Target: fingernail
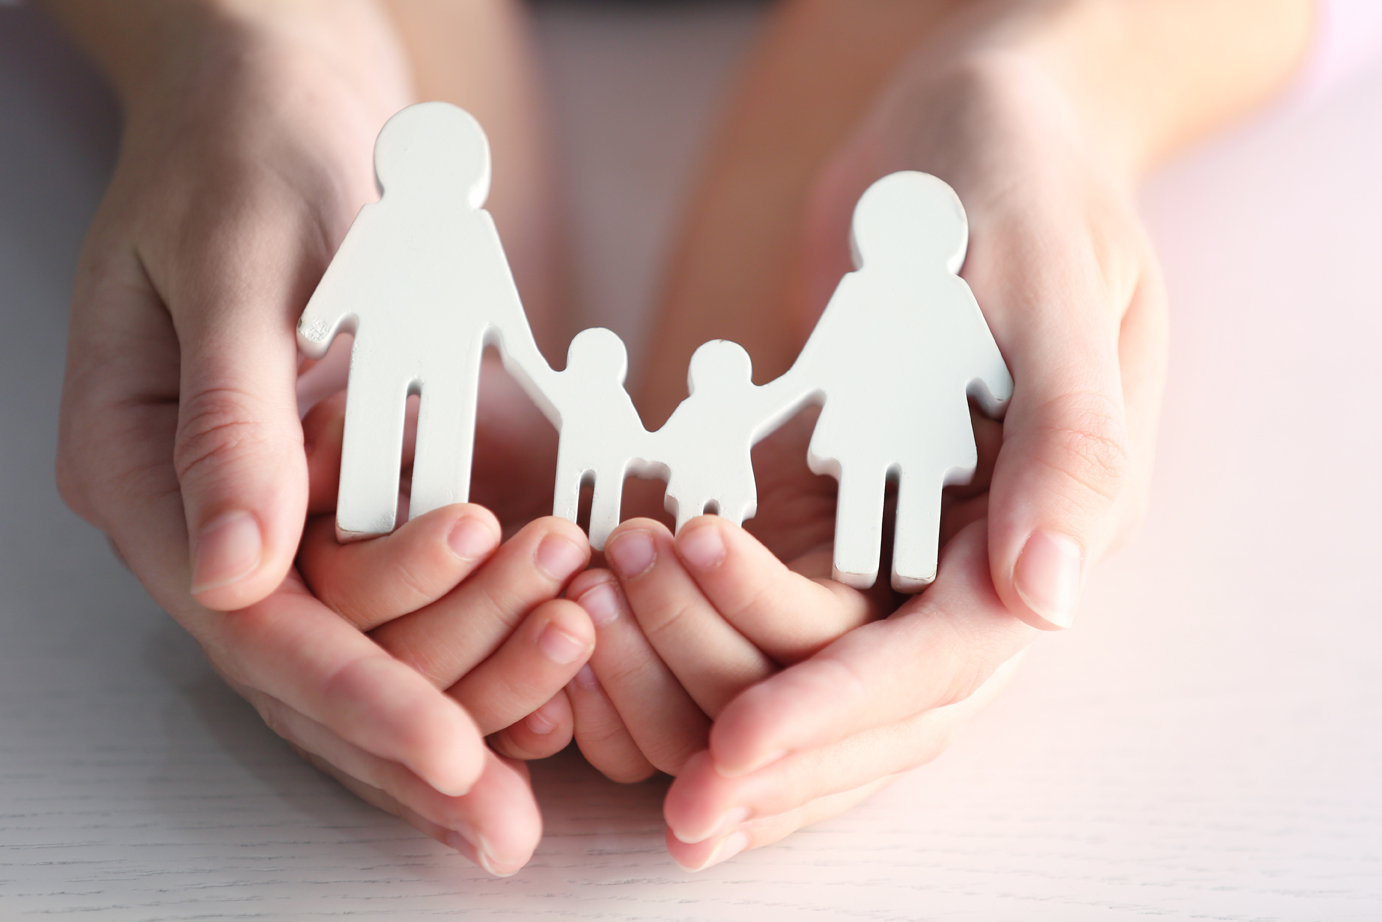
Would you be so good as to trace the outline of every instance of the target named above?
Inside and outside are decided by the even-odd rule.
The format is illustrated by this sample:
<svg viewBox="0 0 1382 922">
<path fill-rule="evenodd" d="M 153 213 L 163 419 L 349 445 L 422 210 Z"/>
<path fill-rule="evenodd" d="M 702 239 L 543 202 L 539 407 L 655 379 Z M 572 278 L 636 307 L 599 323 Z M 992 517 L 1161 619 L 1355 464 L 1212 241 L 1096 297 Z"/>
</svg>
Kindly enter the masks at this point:
<svg viewBox="0 0 1382 922">
<path fill-rule="evenodd" d="M 522 869 L 522 864 L 512 866 L 499 863 L 487 848 L 481 848 L 478 853 L 479 862 L 482 868 L 492 875 L 501 878 L 512 876 Z"/>
<path fill-rule="evenodd" d="M 553 534 L 544 537 L 537 550 L 535 556 L 537 567 L 553 580 L 559 582 L 564 581 L 584 565 L 586 557 L 584 551 L 567 538 Z"/>
<path fill-rule="evenodd" d="M 538 735 L 546 735 L 552 732 L 557 726 L 557 722 L 550 719 L 542 713 L 542 709 L 533 712 L 525 718 L 525 723 L 530 731 Z"/>
<path fill-rule="evenodd" d="M 587 612 L 597 627 L 604 627 L 617 620 L 624 609 L 616 589 L 608 582 L 602 582 L 582 595 L 576 602 Z"/>
<path fill-rule="evenodd" d="M 570 683 L 577 686 L 587 689 L 593 689 L 598 687 L 598 680 L 593 670 L 590 665 L 586 664 L 581 667 Z"/>
<path fill-rule="evenodd" d="M 656 555 L 654 543 L 650 534 L 645 531 L 634 530 L 622 534 L 607 545 L 605 552 L 607 558 L 617 573 L 625 579 L 630 579 L 644 572 L 653 564 Z"/>
<path fill-rule="evenodd" d="M 718 566 L 725 556 L 725 546 L 718 526 L 714 523 L 709 523 L 684 531 L 676 539 L 677 550 L 682 559 L 691 567 L 698 570 L 709 570 Z"/>
<path fill-rule="evenodd" d="M 235 511 L 216 518 L 203 529 L 198 539 L 191 593 L 194 595 L 239 581 L 256 570 L 262 557 L 263 541 L 258 522 L 252 514 L 242 511 Z"/>
<path fill-rule="evenodd" d="M 748 839 L 747 834 L 741 831 L 728 836 L 719 843 L 706 861 L 697 867 L 681 866 L 690 872 L 703 870 L 728 860 L 743 851 L 748 846 Z"/>
<path fill-rule="evenodd" d="M 1067 628 L 1073 623 L 1079 598 L 1082 561 L 1081 549 L 1073 540 L 1063 535 L 1036 530 L 1029 538 L 1022 550 L 1014 569 L 1014 587 L 1024 602 L 1041 617 L 1060 628 Z"/>
<path fill-rule="evenodd" d="M 463 853 L 469 853 L 482 868 L 493 876 L 502 877 L 513 876 L 522 866 L 510 868 L 496 862 L 484 838 L 473 830 L 466 827 L 459 827 L 453 831 L 448 832 L 446 839 L 448 845 Z"/>
<path fill-rule="evenodd" d="M 550 623 L 539 636 L 538 645 L 545 655 L 556 664 L 563 665 L 569 664 L 589 652 L 589 645 L 565 632 Z"/>
<path fill-rule="evenodd" d="M 489 526 L 474 516 L 463 516 L 452 528 L 447 539 L 451 551 L 462 561 L 471 562 L 481 559 L 490 553 L 496 544 L 496 537 Z"/>
<path fill-rule="evenodd" d="M 673 827 L 671 831 L 678 840 L 686 844 L 696 844 L 717 835 L 722 835 L 736 827 L 747 819 L 750 811 L 745 807 L 739 806 L 728 811 L 723 814 L 703 832 L 692 831 L 684 834 Z"/>
</svg>

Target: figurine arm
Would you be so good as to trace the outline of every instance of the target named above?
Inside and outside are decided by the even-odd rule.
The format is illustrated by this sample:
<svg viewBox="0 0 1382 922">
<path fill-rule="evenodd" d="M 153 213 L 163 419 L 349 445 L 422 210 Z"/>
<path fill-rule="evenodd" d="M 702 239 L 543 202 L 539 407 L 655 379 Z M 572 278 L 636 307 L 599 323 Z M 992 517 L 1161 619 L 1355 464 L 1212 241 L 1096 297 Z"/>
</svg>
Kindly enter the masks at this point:
<svg viewBox="0 0 1382 922">
<path fill-rule="evenodd" d="M 492 218 L 482 210 L 481 214 L 486 224 L 486 237 L 492 242 L 493 250 L 489 258 L 478 261 L 489 271 L 479 289 L 492 306 L 490 341 L 498 346 L 504 367 L 554 427 L 560 429 L 561 417 L 555 395 L 560 394 L 560 374 L 553 370 L 537 346 Z"/>
<path fill-rule="evenodd" d="M 324 356 L 337 335 L 342 332 L 354 332 L 358 327 L 360 310 L 374 295 L 365 267 L 369 265 L 368 254 L 361 253 L 362 230 L 366 225 L 371 206 L 367 204 L 362 208 L 310 298 L 297 324 L 297 341 L 299 349 L 310 358 L 319 359 Z"/>
<path fill-rule="evenodd" d="M 753 405 L 758 411 L 756 415 L 761 421 L 754 429 L 750 444 L 756 444 L 776 430 L 810 403 L 819 401 L 821 391 L 799 360 L 785 373 L 772 381 L 753 389 Z"/>
<path fill-rule="evenodd" d="M 967 284 L 961 278 L 960 282 L 973 307 L 976 323 L 973 335 L 976 348 L 976 360 L 966 392 L 978 401 L 985 414 L 994 419 L 1001 419 L 1005 413 L 1013 392 L 1013 379 L 981 310 Z"/>
<path fill-rule="evenodd" d="M 754 430 L 753 441 L 754 445 L 773 432 L 807 405 L 824 401 L 822 384 L 829 371 L 829 361 L 821 355 L 831 342 L 838 342 L 845 331 L 838 329 L 842 312 L 836 308 L 837 304 L 849 298 L 849 291 L 857 285 L 855 272 L 844 276 L 794 363 L 783 375 L 755 389 L 755 399 L 762 410 L 761 417 L 764 421 Z"/>
</svg>

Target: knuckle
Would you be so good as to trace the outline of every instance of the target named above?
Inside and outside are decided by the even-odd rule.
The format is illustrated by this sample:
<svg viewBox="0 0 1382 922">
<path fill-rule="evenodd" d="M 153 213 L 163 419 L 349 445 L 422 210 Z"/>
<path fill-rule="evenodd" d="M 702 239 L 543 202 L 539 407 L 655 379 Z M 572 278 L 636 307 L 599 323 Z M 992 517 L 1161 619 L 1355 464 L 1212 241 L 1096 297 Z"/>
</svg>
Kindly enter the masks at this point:
<svg viewBox="0 0 1382 922">
<path fill-rule="evenodd" d="M 645 755 L 648 760 L 658 771 L 674 776 L 679 775 L 693 755 L 706 748 L 707 738 L 703 735 L 699 737 L 660 740 L 655 744 L 649 745 Z"/>
<path fill-rule="evenodd" d="M 950 660 L 949 681 L 944 684 L 937 699 L 931 707 L 942 707 L 963 702 L 976 693 L 992 676 L 998 664 L 1006 658 L 998 642 L 965 630 L 952 623 L 946 622 L 948 633 L 946 647 L 951 650 Z"/>
<path fill-rule="evenodd" d="M 1043 427 L 1039 430 L 1052 449 L 1041 455 L 1043 462 L 1068 480 L 1111 503 L 1117 499 L 1128 478 L 1131 465 L 1131 454 L 1122 409 L 1097 393 L 1066 394 L 1048 404 L 1042 414 L 1059 421 Z"/>
<path fill-rule="evenodd" d="M 275 445 L 261 421 L 266 415 L 262 400 L 249 392 L 227 386 L 203 391 L 185 400 L 180 408 L 178 429 L 174 445 L 174 466 L 180 481 L 199 476 L 206 470 L 213 471 Z"/>
</svg>

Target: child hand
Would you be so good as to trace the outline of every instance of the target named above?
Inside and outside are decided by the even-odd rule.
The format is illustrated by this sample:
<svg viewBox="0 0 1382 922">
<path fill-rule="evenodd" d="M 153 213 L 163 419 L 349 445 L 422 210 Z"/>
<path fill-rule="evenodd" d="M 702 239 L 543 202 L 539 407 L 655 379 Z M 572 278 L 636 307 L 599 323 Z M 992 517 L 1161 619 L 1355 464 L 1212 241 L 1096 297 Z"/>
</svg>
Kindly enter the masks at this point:
<svg viewBox="0 0 1382 922">
<path fill-rule="evenodd" d="M 571 740 L 572 714 L 563 688 L 590 656 L 595 632 L 586 614 L 575 603 L 558 598 L 570 578 L 586 566 L 591 552 L 583 534 L 571 522 L 549 517 L 532 522 L 501 545 L 499 523 L 487 509 L 470 503 L 447 506 L 408 522 L 389 535 L 362 542 L 338 544 L 334 527 L 334 493 L 339 472 L 341 399 L 320 403 L 303 421 L 309 452 L 311 513 L 297 561 L 310 592 L 352 626 L 459 703 L 498 752 L 517 758 L 538 758 L 557 752 Z M 326 745 L 318 738 L 317 752 L 334 763 L 333 773 L 372 802 L 407 819 L 424 832 L 455 845 L 494 872 L 512 871 L 526 862 L 541 832 L 529 791 L 521 809 L 467 796 L 447 799 L 410 776 L 340 745 Z M 461 822 L 486 843 L 466 846 L 445 834 Z M 526 772 L 512 762 L 487 758 L 526 780 Z M 275 723 L 296 730 L 293 720 Z"/>
<path fill-rule="evenodd" d="M 996 619 L 1005 631 L 984 661 L 997 667 L 1034 632 L 998 604 L 972 557 L 983 554 L 982 526 L 973 525 L 949 544 L 942 566 L 950 596 L 911 601 L 886 621 L 874 620 L 891 608 L 891 600 L 797 571 L 830 570 L 829 548 L 809 554 L 789 569 L 743 529 L 708 515 L 689 523 L 674 540 L 662 525 L 645 519 L 626 522 L 612 535 L 606 554 L 616 575 L 594 569 L 576 577 L 567 593 L 589 611 L 597 631 L 596 653 L 568 689 L 576 715 L 576 739 L 590 762 L 618 781 L 638 780 L 656 769 L 677 775 L 665 804 L 669 851 L 686 868 L 703 868 L 747 847 L 758 847 L 847 808 L 897 775 L 940 754 L 953 728 L 981 707 L 1000 684 L 967 656 L 966 641 L 983 636 Z M 746 746 L 779 746 L 783 751 L 771 763 L 726 777 L 717 766 L 744 759 Z M 863 667 L 887 670 L 877 678 L 893 691 L 883 702 L 854 670 Z M 888 651 L 886 662 L 870 655 L 879 649 Z"/>
</svg>

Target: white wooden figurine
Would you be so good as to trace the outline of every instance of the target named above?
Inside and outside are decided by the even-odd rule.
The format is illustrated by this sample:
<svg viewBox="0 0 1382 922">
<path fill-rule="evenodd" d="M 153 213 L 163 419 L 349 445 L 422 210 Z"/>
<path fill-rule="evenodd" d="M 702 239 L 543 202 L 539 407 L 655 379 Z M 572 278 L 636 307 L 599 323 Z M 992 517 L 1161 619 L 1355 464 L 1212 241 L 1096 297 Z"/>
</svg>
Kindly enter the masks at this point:
<svg viewBox="0 0 1382 922">
<path fill-rule="evenodd" d="M 807 454 L 811 469 L 839 479 L 833 575 L 852 586 L 869 587 L 878 577 L 885 484 L 896 479 L 898 494 L 891 583 L 899 591 L 916 592 L 935 578 L 942 487 L 972 479 L 977 457 L 967 403 L 972 395 L 991 416 L 1004 411 L 1013 382 L 969 287 L 958 275 L 967 245 L 967 222 L 959 199 L 945 182 L 926 174 L 903 171 L 876 181 L 855 207 L 852 238 L 857 269 L 843 279 L 789 372 L 762 387 L 752 384 L 750 356 L 737 344 L 714 340 L 695 351 L 688 374 L 689 395 L 660 430 L 648 433 L 624 387 L 628 359 L 622 341 L 608 329 L 584 330 L 571 341 L 566 369 L 553 371 L 536 347 L 492 221 L 482 207 L 491 177 L 488 144 L 476 120 L 448 103 L 425 103 L 402 110 L 383 127 L 374 154 L 382 200 L 363 207 L 298 323 L 302 351 L 319 358 L 343 329 L 354 332 L 337 519 L 342 540 L 381 534 L 394 528 L 406 397 L 421 394 L 410 513 L 416 515 L 468 498 L 480 360 L 486 345 L 498 346 L 507 369 L 560 431 L 553 513 L 575 520 L 582 484 L 593 484 L 590 541 L 599 550 L 619 520 L 623 483 L 628 473 L 667 479 L 666 504 L 680 527 L 695 515 L 713 511 L 739 524 L 757 512 L 751 448 L 810 402 L 823 405 Z"/>
<path fill-rule="evenodd" d="M 619 524 L 623 485 L 629 473 L 651 476 L 663 472 L 651 459 L 650 436 L 624 386 L 627 370 L 627 352 L 621 339 L 609 329 L 595 328 L 579 332 L 570 343 L 565 371 L 551 373 L 548 398 L 556 408 L 560 435 L 553 512 L 575 523 L 582 484 L 594 485 L 588 530 L 590 544 L 601 551 L 610 532 Z"/>
<path fill-rule="evenodd" d="M 688 373 L 688 396 L 654 435 L 654 454 L 667 470 L 666 509 L 675 517 L 677 530 L 693 517 L 712 512 L 738 524 L 756 515 L 757 495 L 751 456 L 752 447 L 796 413 L 815 393 L 813 389 L 792 386 L 799 379 L 788 374 L 762 386 L 753 385 L 751 360 L 744 348 L 730 341 L 716 340 L 702 344 L 692 356 Z"/>
<path fill-rule="evenodd" d="M 958 197 L 944 181 L 923 172 L 898 172 L 878 180 L 861 197 L 854 212 L 852 242 L 857 270 L 844 276 L 788 376 L 799 376 L 814 387 L 823 406 L 809 448 L 810 469 L 839 479 L 834 546 L 834 577 L 851 585 L 864 588 L 874 583 L 879 565 L 885 486 L 891 477 L 898 483 L 891 583 L 898 591 L 914 593 L 935 580 L 942 487 L 972 479 L 978 458 L 966 396 L 971 394 L 989 416 L 1001 414 L 1012 394 L 1013 382 L 971 290 L 958 275 L 968 243 L 967 219 Z"/>
<path fill-rule="evenodd" d="M 482 207 L 490 185 L 490 157 L 487 139 L 473 116 L 447 103 L 429 102 L 404 108 L 385 124 L 375 146 L 375 168 L 382 199 L 362 208 L 297 324 L 300 349 L 311 357 L 322 357 L 339 331 L 353 332 L 337 520 L 337 534 L 344 540 L 387 533 L 394 528 L 407 396 L 421 394 L 410 506 L 412 516 L 468 499 L 479 371 L 483 347 L 493 342 L 502 348 L 506 367 L 550 417 L 554 414 L 533 376 L 551 372 L 535 344 L 491 217 Z"/>
</svg>

